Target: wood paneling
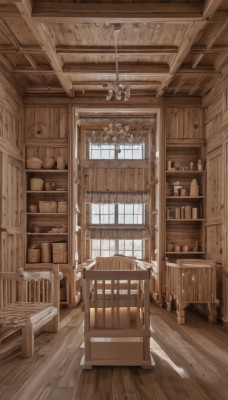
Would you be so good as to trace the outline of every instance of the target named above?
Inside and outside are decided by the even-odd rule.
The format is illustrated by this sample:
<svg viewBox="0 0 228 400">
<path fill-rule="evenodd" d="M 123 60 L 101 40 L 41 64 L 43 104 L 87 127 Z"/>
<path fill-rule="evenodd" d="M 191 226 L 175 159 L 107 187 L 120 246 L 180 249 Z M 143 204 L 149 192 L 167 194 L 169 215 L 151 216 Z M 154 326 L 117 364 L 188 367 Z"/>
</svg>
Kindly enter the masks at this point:
<svg viewBox="0 0 228 400">
<path fill-rule="evenodd" d="M 25 126 L 25 138 L 27 139 L 31 138 L 35 139 L 41 139 L 45 138 L 54 139 L 63 139 L 68 137 L 67 109 L 67 107 L 55 106 L 57 107 L 29 107 L 26 109 L 25 118 L 26 121 Z"/>
<path fill-rule="evenodd" d="M 202 110 L 198 107 L 167 107 L 165 112 L 166 134 L 166 138 L 179 139 L 196 139 L 203 138 L 204 136 L 202 120 Z"/>
<path fill-rule="evenodd" d="M 0 199 L 1 197 L 0 206 L 0 271 L 16 271 L 17 268 L 23 266 L 24 243 L 23 232 L 23 168 L 21 156 L 22 154 L 22 140 L 23 142 L 22 125 L 23 109 L 20 99 L 10 93 L 7 88 L 1 85 L 0 96 Z"/>
<path fill-rule="evenodd" d="M 84 174 L 85 180 L 85 187 L 87 191 L 97 191 L 95 192 L 104 191 L 124 192 L 131 191 L 143 191 L 148 190 L 148 170 L 140 168 L 131 168 L 127 169 L 119 168 L 106 169 L 100 168 L 94 169 L 86 169 Z"/>
</svg>

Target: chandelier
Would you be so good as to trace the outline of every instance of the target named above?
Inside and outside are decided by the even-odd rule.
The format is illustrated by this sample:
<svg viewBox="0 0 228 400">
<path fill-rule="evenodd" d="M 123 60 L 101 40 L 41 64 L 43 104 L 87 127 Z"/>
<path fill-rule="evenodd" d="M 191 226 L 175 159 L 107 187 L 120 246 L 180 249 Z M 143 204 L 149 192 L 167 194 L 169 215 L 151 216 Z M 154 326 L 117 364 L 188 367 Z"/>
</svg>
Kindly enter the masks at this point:
<svg viewBox="0 0 228 400">
<path fill-rule="evenodd" d="M 112 143 L 117 145 L 117 149 L 119 150 L 120 146 L 120 144 L 125 144 L 129 143 L 131 144 L 135 143 L 137 144 L 141 141 L 142 137 L 142 132 L 131 132 L 128 124 L 125 124 L 121 122 L 115 121 L 117 122 L 111 122 L 107 125 L 99 132 L 93 131 L 90 140 L 91 142 L 99 144 L 108 144 Z"/>
<path fill-rule="evenodd" d="M 112 83 L 108 83 L 106 86 L 108 91 L 106 98 L 107 101 L 110 101 L 115 93 L 116 100 L 120 100 L 123 98 L 125 102 L 126 101 L 130 98 L 130 85 L 126 85 L 122 84 L 119 83 L 119 68 L 118 64 L 119 58 L 117 44 L 117 39 L 120 31 L 119 27 L 118 30 L 116 27 L 115 32 L 115 54 L 116 74 L 116 81 Z"/>
</svg>

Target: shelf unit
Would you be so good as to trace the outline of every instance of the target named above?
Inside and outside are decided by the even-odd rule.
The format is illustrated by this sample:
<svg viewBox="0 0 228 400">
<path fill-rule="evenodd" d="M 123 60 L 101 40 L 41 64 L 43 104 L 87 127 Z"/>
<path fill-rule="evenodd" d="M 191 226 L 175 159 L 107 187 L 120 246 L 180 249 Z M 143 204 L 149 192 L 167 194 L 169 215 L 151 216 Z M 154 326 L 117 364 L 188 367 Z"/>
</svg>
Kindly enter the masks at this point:
<svg viewBox="0 0 228 400">
<path fill-rule="evenodd" d="M 205 253 L 205 186 L 206 178 L 204 148 L 204 144 L 200 143 L 196 144 L 192 143 L 173 143 L 170 141 L 166 146 L 166 167 L 165 176 L 166 180 L 165 213 L 166 228 L 165 243 L 165 257 L 174 262 L 179 258 L 199 258 L 204 257 Z M 195 196 L 190 195 L 190 185 L 193 179 L 197 181 L 199 188 L 199 194 Z M 202 163 L 198 171 L 198 160 L 201 160 Z"/>
<path fill-rule="evenodd" d="M 56 161 L 58 156 L 62 157 L 66 165 L 65 169 L 56 169 L 56 163 L 53 169 L 48 168 L 34 169 L 25 169 L 26 189 L 26 251 L 26 268 L 49 269 L 53 267 L 53 253 L 51 249 L 50 262 L 42 262 L 42 253 L 40 262 L 28 262 L 28 248 L 33 247 L 40 247 L 42 243 L 67 243 L 67 257 L 66 262 L 58 262 L 61 264 L 68 264 L 70 259 L 69 248 L 69 212 L 44 212 L 39 212 L 39 202 L 55 202 L 58 210 L 58 203 L 62 202 L 67 204 L 69 210 L 69 201 L 70 197 L 69 190 L 68 151 L 68 144 L 56 141 L 52 143 L 51 140 L 36 141 L 35 144 L 28 140 L 25 146 L 25 165 L 28 158 L 34 157 L 38 158 L 44 162 L 46 157 L 53 157 Z M 31 178 L 42 179 L 44 183 L 42 190 L 32 190 L 31 185 Z M 50 182 L 54 184 L 54 189 L 45 190 L 45 183 Z M 38 210 L 31 210 L 31 205 L 38 207 Z"/>
</svg>

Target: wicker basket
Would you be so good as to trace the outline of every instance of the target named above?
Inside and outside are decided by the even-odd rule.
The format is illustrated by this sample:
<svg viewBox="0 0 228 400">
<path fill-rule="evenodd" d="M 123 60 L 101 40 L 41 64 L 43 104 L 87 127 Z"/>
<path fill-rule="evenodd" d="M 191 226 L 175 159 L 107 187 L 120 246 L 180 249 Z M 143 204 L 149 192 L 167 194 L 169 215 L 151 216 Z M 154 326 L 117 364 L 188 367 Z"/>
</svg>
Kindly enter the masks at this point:
<svg viewBox="0 0 228 400">
<path fill-rule="evenodd" d="M 39 191 L 43 190 L 44 184 L 44 180 L 39 178 L 31 178 L 30 181 L 30 187 L 32 191 Z"/>
<path fill-rule="evenodd" d="M 39 209 L 40 213 L 57 213 L 57 202 L 55 201 L 39 201 Z"/>
<path fill-rule="evenodd" d="M 41 262 L 44 263 L 48 263 L 52 262 L 52 244 L 50 243 L 41 243 Z"/>
<path fill-rule="evenodd" d="M 62 202 L 58 202 L 58 213 L 67 213 L 68 208 L 67 206 L 67 202 L 66 202 L 60 201 Z"/>
<path fill-rule="evenodd" d="M 55 159 L 52 157 L 47 157 L 44 159 L 43 168 L 48 169 L 53 169 L 55 166 Z"/>
<path fill-rule="evenodd" d="M 41 250 L 39 248 L 35 248 L 32 247 L 28 248 L 28 255 L 27 257 L 28 263 L 40 263 L 41 257 Z"/>
<path fill-rule="evenodd" d="M 33 157 L 32 158 L 28 158 L 26 161 L 26 168 L 31 169 L 41 169 L 43 165 L 43 163 L 40 159 Z"/>
<path fill-rule="evenodd" d="M 52 243 L 52 251 L 53 263 L 59 263 L 66 264 L 68 260 L 67 253 L 67 243 L 65 242 L 61 243 Z"/>
</svg>

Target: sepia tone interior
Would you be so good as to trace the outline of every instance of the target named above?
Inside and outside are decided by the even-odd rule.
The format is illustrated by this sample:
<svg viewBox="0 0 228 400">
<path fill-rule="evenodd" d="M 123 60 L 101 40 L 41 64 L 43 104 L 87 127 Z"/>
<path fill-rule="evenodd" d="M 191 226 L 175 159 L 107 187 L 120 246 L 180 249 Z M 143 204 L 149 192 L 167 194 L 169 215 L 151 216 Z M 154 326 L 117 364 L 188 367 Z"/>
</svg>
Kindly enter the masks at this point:
<svg viewBox="0 0 228 400">
<path fill-rule="evenodd" d="M 0 377 L 0 399 L 146 399 L 226 399 L 227 389 L 228 264 L 228 0 L 128 0 L 116 1 L 58 0 L 0 0 Z M 115 87 L 118 83 L 122 93 L 118 94 Z"/>
</svg>

